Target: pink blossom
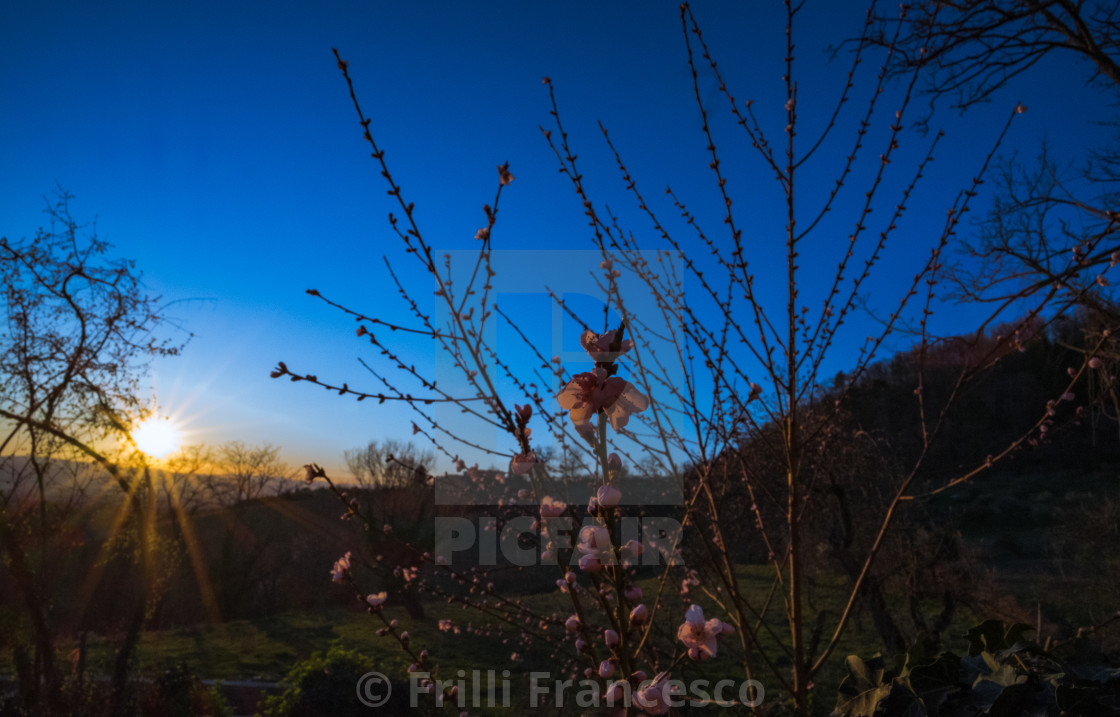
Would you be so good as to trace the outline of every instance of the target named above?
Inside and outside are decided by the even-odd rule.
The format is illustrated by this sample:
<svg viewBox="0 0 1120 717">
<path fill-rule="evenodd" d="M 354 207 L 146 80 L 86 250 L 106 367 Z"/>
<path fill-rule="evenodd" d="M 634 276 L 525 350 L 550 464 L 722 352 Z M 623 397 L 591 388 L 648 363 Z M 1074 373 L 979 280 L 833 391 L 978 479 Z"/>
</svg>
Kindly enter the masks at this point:
<svg viewBox="0 0 1120 717">
<path fill-rule="evenodd" d="M 612 683 L 608 688 L 605 694 L 606 704 L 611 707 L 626 704 L 625 695 L 629 694 L 630 687 L 628 682 L 620 680 Z"/>
<path fill-rule="evenodd" d="M 600 506 L 609 508 L 618 505 L 621 499 L 621 492 L 613 486 L 609 485 L 598 487 L 596 495 L 597 501 Z"/>
<path fill-rule="evenodd" d="M 628 339 L 622 340 L 618 351 L 611 351 L 612 344 L 616 341 L 617 330 L 612 330 L 602 334 L 596 334 L 590 330 L 586 330 L 580 337 L 580 344 L 595 362 L 613 362 L 622 354 L 630 350 L 633 346 L 633 341 Z"/>
<path fill-rule="evenodd" d="M 717 651 L 716 637 L 725 632 L 723 623 L 718 619 L 705 620 L 702 608 L 694 603 L 686 612 L 685 620 L 678 628 L 678 640 L 685 644 L 688 649 L 690 658 L 696 660 L 708 659 L 715 656 Z M 727 626 L 729 631 L 733 631 L 732 626 Z"/>
<path fill-rule="evenodd" d="M 667 673 L 659 673 L 652 682 L 641 688 L 634 694 L 634 704 L 642 709 L 647 715 L 661 715 L 667 713 L 670 707 L 670 686 L 667 677 Z"/>
<path fill-rule="evenodd" d="M 598 670 L 598 674 L 602 679 L 610 678 L 615 672 L 615 664 L 609 660 L 603 660 L 600 664 Z"/>
<path fill-rule="evenodd" d="M 643 623 L 648 619 L 649 613 L 648 609 L 644 604 L 640 604 L 631 610 L 629 617 L 630 623 L 637 625 Z"/>
<path fill-rule="evenodd" d="M 508 162 L 497 167 L 500 179 L 500 185 L 505 186 L 511 184 L 514 179 L 514 175 L 509 170 L 509 166 Z"/>
<path fill-rule="evenodd" d="M 1089 360 L 1088 364 L 1089 368 L 1094 369 L 1099 369 L 1102 365 L 1101 359 L 1097 357 L 1094 357 Z"/>
<path fill-rule="evenodd" d="M 599 557 L 609 553 L 611 546 L 610 533 L 604 525 L 588 525 L 581 529 L 579 535 L 579 541 L 576 547 L 582 553 Z"/>
<path fill-rule="evenodd" d="M 332 581 L 340 584 L 349 573 L 351 566 L 350 559 L 351 553 L 349 550 L 345 555 L 337 560 L 331 570 Z"/>
<path fill-rule="evenodd" d="M 604 638 L 605 644 L 609 647 L 617 646 L 620 642 L 620 637 L 617 631 L 610 629 L 606 629 L 604 632 Z"/>
<path fill-rule="evenodd" d="M 648 399 L 624 379 L 614 376 L 609 376 L 604 369 L 597 368 L 592 371 L 576 374 L 556 398 L 560 406 L 569 411 L 570 417 L 579 430 L 579 424 L 587 424 L 598 411 L 603 410 L 607 415 L 612 427 L 617 431 L 626 426 L 631 414 L 645 410 L 648 406 Z"/>
<path fill-rule="evenodd" d="M 490 227 L 483 227 L 478 229 L 474 238 L 478 240 L 486 241 L 490 235 Z"/>
<path fill-rule="evenodd" d="M 586 572 L 591 573 L 598 573 L 602 568 L 602 563 L 596 555 L 589 555 L 582 555 L 579 560 L 579 567 Z"/>
<path fill-rule="evenodd" d="M 578 435 L 588 443 L 594 446 L 597 442 L 597 428 L 589 421 L 585 423 L 575 423 L 574 427 Z"/>
<path fill-rule="evenodd" d="M 567 508 L 567 504 L 554 499 L 549 496 L 545 496 L 541 501 L 540 508 L 540 518 L 555 518 L 560 516 Z"/>
<path fill-rule="evenodd" d="M 644 552 L 644 547 L 642 543 L 636 540 L 631 539 L 621 547 L 623 551 L 627 556 L 637 558 Z"/>
<path fill-rule="evenodd" d="M 617 453 L 611 453 L 608 457 L 607 464 L 608 470 L 613 471 L 621 470 L 622 464 L 621 459 Z"/>
<path fill-rule="evenodd" d="M 439 622 L 439 628 L 441 632 L 449 632 L 452 630 L 453 624 L 450 619 L 441 619 Z"/>
<path fill-rule="evenodd" d="M 387 593 L 383 591 L 382 592 L 368 595 L 366 599 L 367 603 L 373 608 L 378 609 L 384 604 L 387 598 Z"/>
<path fill-rule="evenodd" d="M 750 383 L 750 389 L 747 401 L 748 403 L 760 397 L 762 390 L 761 385 L 754 383 Z"/>
<path fill-rule="evenodd" d="M 303 466 L 306 472 L 305 481 L 309 484 L 313 483 L 316 478 L 321 477 L 325 477 L 325 471 L 316 464 L 310 464 Z"/>
<path fill-rule="evenodd" d="M 510 472 L 516 475 L 522 475 L 530 473 L 534 465 L 538 462 L 534 452 L 527 452 L 529 453 L 520 454 L 513 456 L 510 466 Z"/>
<path fill-rule="evenodd" d="M 580 621 L 578 616 L 573 614 L 564 622 L 566 632 L 570 633 L 574 633 L 578 631 L 580 626 Z"/>
</svg>

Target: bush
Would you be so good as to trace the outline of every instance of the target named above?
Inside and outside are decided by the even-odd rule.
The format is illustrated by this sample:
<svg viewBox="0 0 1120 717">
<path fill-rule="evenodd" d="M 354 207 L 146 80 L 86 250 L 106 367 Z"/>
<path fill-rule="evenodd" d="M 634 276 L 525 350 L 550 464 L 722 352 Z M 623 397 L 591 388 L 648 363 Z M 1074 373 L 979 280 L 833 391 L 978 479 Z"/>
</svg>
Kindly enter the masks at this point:
<svg viewBox="0 0 1120 717">
<path fill-rule="evenodd" d="M 1080 636 L 1051 649 L 1026 639 L 1032 628 L 1023 624 L 1009 625 L 997 620 L 988 620 L 968 630 L 969 650 L 964 658 L 950 652 L 928 653 L 920 642 L 899 659 L 893 670 L 879 654 L 866 661 L 854 655 L 847 657 L 848 676 L 840 686 L 834 717 L 876 717 L 883 715 L 954 717 L 969 715 L 1066 715 L 1070 717 L 1102 717 L 1120 712 L 1120 671 L 1095 649 L 1094 642 Z"/>
<path fill-rule="evenodd" d="M 140 697 L 140 714 L 163 717 L 191 717 L 205 715 L 213 717 L 232 717 L 233 709 L 225 699 L 216 685 L 206 688 L 185 664 L 180 664 L 164 671 L 149 688 L 143 691 Z"/>
<path fill-rule="evenodd" d="M 369 717 L 375 710 L 359 701 L 357 691 L 360 679 L 367 673 L 378 669 L 371 659 L 355 651 L 334 644 L 324 653 L 317 653 L 293 666 L 284 679 L 287 686 L 284 693 L 265 699 L 263 712 L 270 717 L 317 717 L 322 714 L 337 717 Z M 389 702 L 376 708 L 376 714 L 391 717 L 399 715 L 424 714 L 423 710 L 409 707 L 408 683 L 392 682 Z"/>
</svg>

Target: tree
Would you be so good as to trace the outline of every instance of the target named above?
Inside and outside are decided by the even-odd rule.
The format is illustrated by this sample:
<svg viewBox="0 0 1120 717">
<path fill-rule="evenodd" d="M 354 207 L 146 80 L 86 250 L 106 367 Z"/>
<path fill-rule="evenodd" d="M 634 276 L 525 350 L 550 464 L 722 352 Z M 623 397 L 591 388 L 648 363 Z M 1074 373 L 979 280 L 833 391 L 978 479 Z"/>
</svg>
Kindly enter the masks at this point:
<svg viewBox="0 0 1120 717">
<path fill-rule="evenodd" d="M 943 225 L 901 228 L 942 138 L 921 138 L 907 131 L 925 62 L 919 58 L 889 101 L 884 99 L 896 41 L 889 38 L 868 101 L 850 115 L 853 80 L 874 43 L 875 19 L 869 18 L 846 80 L 829 99 L 800 94 L 794 35 L 806 4 L 786 1 L 780 101 L 759 112 L 734 97 L 687 4 L 680 6 L 680 20 L 700 128 L 697 150 L 713 202 L 683 196 L 702 186 L 688 178 L 657 202 L 628 171 L 621 141 L 600 124 L 605 153 L 613 159 L 634 210 L 631 216 L 593 196 L 574 137 L 562 118 L 555 86 L 545 77 L 552 119 L 542 133 L 581 210 L 602 263 L 591 270 L 605 297 L 602 317 L 581 315 L 550 289 L 558 308 L 581 327 L 579 360 L 548 359 L 529 336 L 534 332 L 505 314 L 491 279 L 499 201 L 514 178 L 508 165 L 499 165 L 496 195 L 483 208 L 477 255 L 460 267 L 437 255 L 423 230 L 421 212 L 398 185 L 358 100 L 347 62 L 335 51 L 373 161 L 388 185 L 390 230 L 436 286 L 437 314 L 391 260 L 385 263 L 415 322 L 392 324 L 382 311 L 345 309 L 316 288 L 307 293 L 345 312 L 399 381 L 368 368 L 384 387 L 367 390 L 278 364 L 271 376 L 319 386 L 346 397 L 407 406 L 414 414 L 413 428 L 470 475 L 457 450 L 480 451 L 508 459 L 509 473 L 535 483 L 546 471 L 535 452 L 546 439 L 584 450 L 598 490 L 586 507 L 560 504 L 524 487 L 498 504 L 530 502 L 525 516 L 552 514 L 600 521 L 581 536 L 578 564 L 557 583 L 569 617 L 536 613 L 475 574 L 468 580 L 453 566 L 428 565 L 432 573 L 461 587 L 448 598 L 515 626 L 520 640 L 540 639 L 561 671 L 635 682 L 683 663 L 701 671 L 700 657 L 729 652 L 748 678 L 764 674 L 769 693 L 785 693 L 798 715 L 810 713 L 810 687 L 826 677 L 860 602 L 882 600 L 883 565 L 910 547 L 895 539 L 903 515 L 921 500 L 978 477 L 1043 434 L 1090 366 L 1090 353 L 1048 398 L 1035 401 L 1006 436 L 987 437 L 947 467 L 934 468 L 932 459 L 965 413 L 963 397 L 1072 305 L 1062 288 L 1019 286 L 991 305 L 960 341 L 936 333 L 930 321 L 952 276 L 946 271 L 966 218 L 1017 113 L 1011 108 L 987 155 L 966 160 L 960 192 L 945 199 Z M 657 596 L 645 597 L 622 558 L 645 549 L 614 541 L 617 519 L 627 517 L 617 483 L 624 460 L 649 459 L 684 486 L 682 543 L 697 565 L 660 565 Z M 899 341 L 908 342 L 899 443 L 912 450 L 893 455 L 845 418 L 863 389 L 890 376 L 882 354 Z M 822 541 L 848 578 L 839 610 L 813 615 L 812 573 Z M 459 373 L 457 383 L 421 370 L 395 339 L 399 331 L 427 336 Z M 859 312 L 877 270 L 900 274 L 888 312 L 863 341 Z M 762 546 L 771 584 L 761 597 L 744 584 L 734 557 L 741 539 Z M 744 210 L 730 160 L 747 155 L 772 183 L 772 201 L 759 201 L 752 182 Z M 474 420 L 479 433 L 456 432 L 432 406 L 446 405 Z M 528 344 L 522 354 L 490 340 L 500 319 Z M 915 247 L 903 269 L 880 266 L 885 250 L 900 241 Z M 335 564 L 335 579 L 365 599 L 349 555 Z M 746 230 L 766 211 L 777 246 L 766 248 Z M 411 658 L 414 648 L 378 610 L 385 598 L 374 594 L 368 605 Z M 700 591 L 721 610 L 714 623 L 686 605 Z M 717 116 L 700 85 L 700 73 L 715 78 L 723 111 Z M 566 636 L 529 635 L 522 625 L 564 623 Z M 477 436 L 504 433 L 507 453 L 490 449 Z M 803 170 L 808 162 L 834 162 L 828 178 Z M 637 292 L 654 297 L 655 305 L 639 312 L 630 301 Z M 996 334 L 1008 307 L 1029 307 Z M 905 168 L 900 145 L 924 144 Z M 359 500 L 330 484 L 359 518 Z M 846 367 L 841 381 L 829 379 L 838 360 Z M 715 216 L 694 214 L 689 202 L 705 205 Z M 313 464 L 307 479 L 331 479 Z M 433 577 L 433 594 L 448 596 Z M 747 150 L 725 151 L 736 140 Z M 370 535 L 381 527 L 363 520 Z"/>
<path fill-rule="evenodd" d="M 92 228 L 79 224 L 69 213 L 70 196 L 60 191 L 47 210 L 49 224 L 30 239 L 0 238 L 0 274 L 4 295 L 4 321 L 0 344 L 0 454 L 15 471 L 14 482 L 3 487 L 3 509 L 0 513 L 0 540 L 12 578 L 24 600 L 34 654 L 20 691 L 25 703 L 40 714 L 58 713 L 60 680 L 54 653 L 55 624 L 61 605 L 51 599 L 59 572 L 54 568 L 68 559 L 66 503 L 51 490 L 69 461 L 96 462 L 125 493 L 123 528 L 136 532 L 138 553 L 148 551 L 150 486 L 143 473 L 128 462 L 127 430 L 146 411 L 139 384 L 152 357 L 176 355 L 181 345 L 159 337 L 166 323 L 158 298 L 147 292 L 133 263 L 109 258 L 109 247 Z M 127 666 L 144 612 L 147 585 L 144 565 L 137 565 L 134 620 L 118 656 L 118 666 Z M 117 670 L 114 686 L 123 688 L 123 673 Z"/>
<path fill-rule="evenodd" d="M 1078 324 L 1098 328 L 1077 338 L 1078 349 L 1098 365 L 1090 388 L 1098 398 L 1098 415 L 1115 416 L 1120 429 L 1120 415 L 1114 409 L 1116 355 L 1114 334 L 1120 327 L 1115 289 L 1107 275 L 1120 263 L 1120 147 L 1116 136 L 1111 144 L 1093 149 L 1071 172 L 1044 142 L 1033 164 L 1014 157 L 1003 161 L 996 174 L 997 192 L 976 236 L 961 245 L 961 256 L 949 276 L 960 299 L 998 306 L 1014 306 L 1033 315 L 1058 314 L 1071 309 L 1083 314 Z M 1013 78 L 1029 71 L 1051 54 L 1079 57 L 1087 66 L 1087 80 L 1113 99 L 1120 99 L 1120 4 L 1081 0 L 959 0 L 952 2 L 916 2 L 899 18 L 877 17 L 879 32 L 864 39 L 866 43 L 897 48 L 890 70 L 900 76 L 922 66 L 929 69 L 923 88 L 931 107 L 946 96 L 961 110 L 989 100 Z"/>
<path fill-rule="evenodd" d="M 212 464 L 213 473 L 207 479 L 207 486 L 213 498 L 223 505 L 231 505 L 241 501 L 254 499 L 278 490 L 293 471 L 279 457 L 280 448 L 267 442 L 252 446 L 234 439 L 217 448 Z"/>
<path fill-rule="evenodd" d="M 897 75 L 919 66 L 928 69 L 922 89 L 930 96 L 931 106 L 942 97 L 950 97 L 954 107 L 962 109 L 988 100 L 1011 79 L 1027 71 L 1050 54 L 1072 54 L 1089 63 L 1093 81 L 1099 82 L 1104 90 L 1113 93 L 1120 84 L 1120 68 L 1115 57 L 1120 51 L 1120 8 L 1113 2 L 1077 0 L 961 0 L 941 1 L 922 0 L 904 5 L 905 11 L 900 17 L 876 16 L 880 30 L 866 39 L 881 46 L 891 45 L 898 51 L 893 69 Z M 902 34 L 896 38 L 893 29 L 900 26 Z"/>
<path fill-rule="evenodd" d="M 415 445 L 390 439 L 381 441 L 371 440 L 366 447 L 345 451 L 344 458 L 347 467 L 360 487 L 364 488 L 377 487 L 389 487 L 398 488 L 427 483 L 435 462 L 435 454 L 430 450 L 419 449 Z"/>
</svg>

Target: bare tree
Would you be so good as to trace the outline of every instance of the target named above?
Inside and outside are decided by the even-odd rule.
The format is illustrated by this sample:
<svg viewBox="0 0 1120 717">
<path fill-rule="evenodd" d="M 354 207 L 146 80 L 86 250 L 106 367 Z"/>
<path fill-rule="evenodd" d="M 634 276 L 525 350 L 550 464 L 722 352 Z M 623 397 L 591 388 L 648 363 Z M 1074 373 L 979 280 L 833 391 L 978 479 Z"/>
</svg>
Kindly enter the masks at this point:
<svg viewBox="0 0 1120 717">
<path fill-rule="evenodd" d="M 894 68 L 898 74 L 923 65 L 928 71 L 922 88 L 931 96 L 931 105 L 943 97 L 950 97 L 955 107 L 964 108 L 987 100 L 1008 81 L 1031 68 L 1050 54 L 1073 54 L 1089 63 L 1092 79 L 1099 80 L 1105 90 L 1113 93 L 1120 84 L 1120 68 L 1115 57 L 1120 51 L 1120 4 L 1106 0 L 923 0 L 905 5 L 906 11 L 901 17 L 878 16 L 880 31 L 868 39 L 880 45 L 893 45 L 897 51 Z M 895 39 L 895 26 L 901 26 L 902 33 Z"/>
<path fill-rule="evenodd" d="M 3 334 L 0 338 L 0 454 L 11 464 L 26 461 L 12 485 L 5 485 L 0 518 L 0 542 L 6 555 L 6 564 L 24 601 L 35 655 L 21 685 L 21 695 L 30 710 L 45 715 L 59 712 L 60 682 L 54 652 L 57 601 L 51 601 L 53 566 L 67 552 L 57 528 L 66 517 L 62 511 L 73 501 L 59 499 L 51 489 L 66 461 L 96 462 L 125 493 L 122 527 L 135 532 L 138 551 L 147 556 L 150 544 L 149 484 L 143 474 L 125 465 L 129 421 L 144 413 L 139 384 L 151 357 L 176 354 L 180 346 L 156 337 L 164 321 L 157 298 L 147 293 L 132 262 L 109 259 L 109 245 L 98 238 L 95 231 L 74 221 L 69 210 L 70 196 L 60 192 L 48 209 L 49 224 L 30 239 L 0 238 L 0 277 L 4 294 Z M 150 581 L 144 561 L 137 570 L 132 598 L 136 606 L 118 655 L 113 687 L 119 699 L 145 612 Z"/>
<path fill-rule="evenodd" d="M 279 457 L 280 447 L 266 442 L 251 446 L 239 440 L 232 440 L 215 449 L 212 465 L 212 472 L 206 479 L 211 496 L 220 503 L 227 505 L 264 496 L 277 491 L 283 482 L 292 474 L 292 470 Z"/>
<path fill-rule="evenodd" d="M 1120 149 L 1115 135 L 1110 144 L 1092 149 L 1086 158 L 1057 158 L 1044 142 L 1034 163 L 1015 157 L 1004 160 L 995 174 L 997 193 L 975 236 L 963 242 L 949 275 L 958 298 L 1037 314 L 1045 304 L 1052 316 L 1074 307 L 1083 314 L 1078 324 L 1097 328 L 1077 338 L 1077 349 L 1092 356 L 1095 368 L 1090 385 L 1097 417 L 1118 418 L 1114 373 L 1118 358 L 1113 334 L 1120 328 L 1115 290 L 1106 274 L 1120 263 Z M 1066 0 L 961 0 L 954 2 L 916 2 L 899 18 L 877 17 L 879 32 L 864 41 L 882 45 L 898 31 L 893 72 L 900 75 L 922 64 L 930 69 L 923 87 L 932 105 L 946 96 L 961 110 L 988 100 L 1018 74 L 1026 73 L 1050 54 L 1080 57 L 1086 64 L 1086 79 L 1115 101 L 1120 98 L 1120 4 L 1104 1 Z"/>
<path fill-rule="evenodd" d="M 390 439 L 380 441 L 372 440 L 365 447 L 346 451 L 344 455 L 346 466 L 358 484 L 363 488 L 378 487 L 402 487 L 426 483 L 435 464 L 435 454 L 432 450 L 420 449 L 412 444 Z"/>
<path fill-rule="evenodd" d="M 214 459 L 212 447 L 206 444 L 196 444 L 183 447 L 165 461 L 161 478 L 159 482 L 165 507 L 169 514 L 182 515 L 191 515 L 203 507 L 214 502 L 209 491 L 211 469 Z"/>
</svg>

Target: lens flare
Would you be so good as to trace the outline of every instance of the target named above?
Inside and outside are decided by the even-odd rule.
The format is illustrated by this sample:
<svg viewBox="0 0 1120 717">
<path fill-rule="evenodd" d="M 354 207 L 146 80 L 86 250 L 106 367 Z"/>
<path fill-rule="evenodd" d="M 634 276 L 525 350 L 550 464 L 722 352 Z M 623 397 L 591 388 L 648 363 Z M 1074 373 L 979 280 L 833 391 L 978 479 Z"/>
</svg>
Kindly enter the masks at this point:
<svg viewBox="0 0 1120 717">
<path fill-rule="evenodd" d="M 181 439 L 179 429 L 167 418 L 153 418 L 144 421 L 138 425 L 132 433 L 133 440 L 140 451 L 154 458 L 162 458 L 174 452 L 179 448 Z"/>
</svg>

